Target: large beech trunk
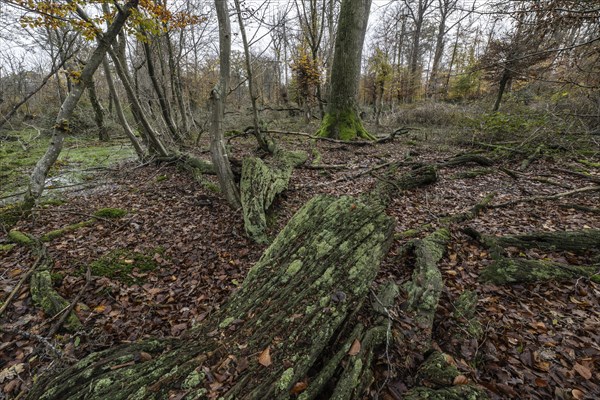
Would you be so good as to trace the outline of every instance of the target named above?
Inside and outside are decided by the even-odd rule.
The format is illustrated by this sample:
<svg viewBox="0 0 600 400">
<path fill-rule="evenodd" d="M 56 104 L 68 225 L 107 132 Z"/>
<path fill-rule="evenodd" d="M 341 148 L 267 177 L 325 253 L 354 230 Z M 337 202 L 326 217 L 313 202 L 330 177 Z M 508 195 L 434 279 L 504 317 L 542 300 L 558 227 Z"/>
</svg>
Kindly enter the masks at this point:
<svg viewBox="0 0 600 400">
<path fill-rule="evenodd" d="M 390 243 L 393 223 L 380 206 L 350 197 L 317 196 L 310 201 L 293 217 L 249 273 L 240 290 L 204 324 L 188 333 L 184 339 L 153 340 L 121 346 L 91 355 L 57 375 L 41 377 L 28 395 L 28 399 L 163 399 L 185 394 L 185 398 L 192 398 L 287 399 L 291 397 L 290 392 L 300 382 L 309 382 L 300 398 L 317 398 L 327 382 L 338 398 L 355 398 L 361 387 L 354 378 L 364 373 L 362 358 L 368 359 L 377 337 L 381 337 L 381 331 L 367 331 L 361 351 L 353 356 L 347 354 L 354 337 L 362 333 L 359 324 L 349 337 L 339 339 L 340 329 L 362 305 Z M 321 355 L 325 348 L 331 349 L 338 362 L 334 365 Z M 346 364 L 346 371 L 336 372 L 341 364 Z"/>
</svg>

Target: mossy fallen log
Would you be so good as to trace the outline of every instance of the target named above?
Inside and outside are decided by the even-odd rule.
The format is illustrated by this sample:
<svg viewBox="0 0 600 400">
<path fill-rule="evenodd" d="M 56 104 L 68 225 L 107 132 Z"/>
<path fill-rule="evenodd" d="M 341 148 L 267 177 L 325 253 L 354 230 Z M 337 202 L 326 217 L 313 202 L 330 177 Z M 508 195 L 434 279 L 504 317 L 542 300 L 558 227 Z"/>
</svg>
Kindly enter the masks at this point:
<svg viewBox="0 0 600 400">
<path fill-rule="evenodd" d="M 416 320 L 426 333 L 426 337 L 430 337 L 431 330 L 435 313 L 443 286 L 443 279 L 437 265 L 445 252 L 447 242 L 450 240 L 450 232 L 446 229 L 439 229 L 425 238 L 415 242 L 414 249 L 416 258 L 414 270 L 411 281 L 404 286 L 408 293 L 407 305 L 409 310 L 415 312 L 416 316 Z"/>
<path fill-rule="evenodd" d="M 486 157 L 479 154 L 463 154 L 451 158 L 448 160 L 440 164 L 442 166 L 449 167 L 458 166 L 466 164 L 473 163 L 477 164 L 481 166 L 490 166 L 494 164 L 494 161 Z"/>
<path fill-rule="evenodd" d="M 452 359 L 445 354 L 438 351 L 433 351 L 427 358 L 423 364 L 419 367 L 416 377 L 418 386 L 404 394 L 403 399 L 408 400 L 479 400 L 488 399 L 487 393 L 484 389 L 468 383 L 466 377 L 458 378 L 461 374 L 456 367 L 448 360 Z"/>
<path fill-rule="evenodd" d="M 253 157 L 245 158 L 242 165 L 241 192 L 241 200 L 244 218 L 244 227 L 248 236 L 259 243 L 267 243 L 268 239 L 265 232 L 267 225 L 266 213 L 277 195 L 281 193 L 286 189 L 294 167 L 304 163 L 308 157 L 304 152 L 281 152 L 277 153 L 270 165 L 259 158 Z"/>
<path fill-rule="evenodd" d="M 225 305 L 207 320 L 180 339 L 151 340 L 122 346 L 95 353 L 57 374 L 42 376 L 28 395 L 28 399 L 163 399 L 172 397 L 242 399 L 288 399 L 295 396 L 305 399 L 320 398 L 322 391 L 311 388 L 319 382 L 341 399 L 350 399 L 362 386 L 354 384 L 363 374 L 359 364 L 368 365 L 369 352 L 373 349 L 365 335 L 359 352 L 345 350 L 353 344 L 353 335 L 340 338 L 338 333 L 348 330 L 358 337 L 362 328 L 352 329 L 351 317 L 364 301 L 380 264 L 390 245 L 394 222 L 384 214 L 382 207 L 350 197 L 317 196 L 298 211 L 251 270 L 241 287 Z M 325 347 L 340 359 L 338 365 L 345 365 L 351 375 L 339 372 L 322 357 Z M 325 365 L 334 369 L 334 374 L 321 375 Z M 381 334 L 380 330 L 371 332 L 373 344 Z"/>
<path fill-rule="evenodd" d="M 551 251 L 564 250 L 579 253 L 585 253 L 589 251 L 600 251 L 600 230 L 592 229 L 585 229 L 578 231 L 537 232 L 528 234 L 518 235 L 510 235 L 498 237 L 484 236 L 485 241 L 492 241 L 503 247 L 507 247 L 512 246 L 526 249 L 535 248 Z"/>
<path fill-rule="evenodd" d="M 580 266 L 564 264 L 548 261 L 505 258 L 500 258 L 488 266 L 481 272 L 480 277 L 483 281 L 490 282 L 499 285 L 504 284 L 523 283 L 554 280 L 564 280 L 575 279 L 581 277 L 588 277 L 596 282 L 600 282 L 600 265 Z"/>
</svg>

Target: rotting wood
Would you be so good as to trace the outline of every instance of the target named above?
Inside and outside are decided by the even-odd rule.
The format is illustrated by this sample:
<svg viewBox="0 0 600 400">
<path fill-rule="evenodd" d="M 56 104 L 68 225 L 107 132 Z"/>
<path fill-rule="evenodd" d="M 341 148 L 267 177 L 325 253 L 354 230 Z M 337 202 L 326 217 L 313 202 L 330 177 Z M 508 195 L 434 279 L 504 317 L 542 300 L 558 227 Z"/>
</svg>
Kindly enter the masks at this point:
<svg viewBox="0 0 600 400">
<path fill-rule="evenodd" d="M 36 262 L 31 269 L 22 279 L 20 283 L 26 279 L 30 279 L 30 290 L 32 298 L 35 304 L 42 308 L 47 315 L 53 317 L 64 311 L 69 307 L 69 303 L 53 288 L 52 280 L 50 272 L 53 265 L 53 261 L 50 257 L 44 244 L 37 238 L 12 230 L 9 234 L 9 238 L 14 242 L 20 245 L 29 246 L 37 258 Z M 74 313 L 70 312 L 66 320 L 65 328 L 72 331 L 78 329 L 82 324 Z M 8 300 L 5 305 L 8 306 Z"/>
<path fill-rule="evenodd" d="M 461 374 L 458 370 L 450 361 L 448 356 L 438 351 L 433 351 L 427 358 L 417 371 L 417 382 L 419 386 L 410 390 L 404 394 L 403 399 L 408 400 L 421 400 L 425 399 L 434 400 L 481 400 L 489 398 L 484 389 L 470 384 L 456 384 L 455 381 Z"/>
<path fill-rule="evenodd" d="M 463 154 L 453 157 L 446 161 L 439 164 L 439 166 L 444 167 L 457 166 L 466 164 L 470 163 L 474 163 L 483 166 L 490 166 L 494 164 L 493 160 L 489 158 L 479 154 L 467 153 L 468 154 Z"/>
<path fill-rule="evenodd" d="M 367 295 L 382 258 L 389 248 L 394 223 L 377 204 L 352 197 L 317 196 L 306 204 L 290 221 L 251 270 L 241 287 L 225 305 L 205 322 L 180 339 L 149 340 L 121 346 L 90 355 L 76 364 L 57 374 L 40 377 L 28 395 L 28 399 L 126 399 L 131 398 L 160 399 L 179 395 L 191 398 L 204 398 L 217 395 L 227 399 L 288 399 L 292 388 L 299 382 L 307 382 L 306 393 L 312 392 L 311 386 L 326 364 L 322 352 L 326 347 L 341 358 L 337 368 L 344 364 L 350 374 L 335 372 L 326 381 L 325 386 L 340 394 L 340 399 L 349 399 L 364 386 L 348 382 L 360 372 L 368 370 L 369 352 L 373 349 L 366 337 L 362 341 L 361 351 L 353 355 L 344 351 L 353 336 L 332 341 L 339 329 Z M 269 363 L 260 364 L 258 355 L 263 353 L 269 348 Z M 210 385 L 215 374 L 221 376 L 219 385 Z M 371 332 L 374 344 L 383 332 Z M 298 398 L 318 398 L 320 390 L 312 397 L 301 393 Z"/>
<path fill-rule="evenodd" d="M 242 176 L 240 184 L 241 190 L 241 202 L 244 218 L 244 228 L 248 236 L 259 243 L 267 243 L 268 239 L 265 232 L 267 227 L 266 213 L 277 195 L 286 189 L 294 167 L 304 163 L 308 157 L 305 152 L 278 152 L 269 166 L 261 158 L 251 157 L 243 159 Z"/>
<path fill-rule="evenodd" d="M 540 260 L 531 260 L 516 258 L 500 258 L 488 266 L 481 272 L 480 277 L 483 281 L 493 283 L 497 285 L 519 283 L 526 283 L 553 280 L 564 280 L 575 279 L 581 277 L 588 277 L 594 281 L 600 283 L 600 265 L 579 266 Z"/>
<path fill-rule="evenodd" d="M 582 173 L 581 172 L 573 171 L 569 169 L 561 168 L 553 168 L 555 167 L 549 169 L 553 171 L 565 173 L 579 177 L 595 183 L 600 183 L 600 177 Z"/>
<path fill-rule="evenodd" d="M 440 229 L 421 240 L 416 241 L 414 245 L 414 251 L 416 258 L 414 271 L 410 282 L 404 286 L 408 293 L 407 305 L 408 309 L 415 313 L 415 318 L 422 330 L 422 335 L 420 335 L 423 340 L 418 346 L 422 346 L 422 350 L 428 350 L 430 342 L 434 316 L 437 308 L 440 295 L 444 285 L 441 273 L 437 265 L 445 253 L 447 243 L 450 239 L 450 232 L 446 229 Z"/>
</svg>

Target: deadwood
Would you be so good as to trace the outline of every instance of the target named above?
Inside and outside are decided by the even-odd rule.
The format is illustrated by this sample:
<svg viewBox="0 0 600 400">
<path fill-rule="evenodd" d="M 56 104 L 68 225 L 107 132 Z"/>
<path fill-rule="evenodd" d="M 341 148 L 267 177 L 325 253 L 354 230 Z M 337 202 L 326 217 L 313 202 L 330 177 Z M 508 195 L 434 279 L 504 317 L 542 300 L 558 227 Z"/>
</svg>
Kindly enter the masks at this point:
<svg viewBox="0 0 600 400">
<path fill-rule="evenodd" d="M 241 190 L 241 201 L 244 217 L 244 227 L 248 236 L 259 243 L 267 243 L 268 239 L 265 232 L 267 225 L 266 213 L 277 195 L 286 189 L 294 167 L 304 163 L 308 157 L 305 152 L 278 152 L 269 164 L 257 157 L 251 157 L 244 159 L 242 167 Z"/>
<path fill-rule="evenodd" d="M 124 399 L 131 398 L 160 399 L 184 395 L 190 398 L 207 398 L 218 396 L 227 399 L 289 399 L 291 390 L 307 383 L 299 397 L 304 399 L 319 398 L 324 387 L 334 391 L 338 399 L 355 399 L 369 383 L 369 360 L 375 345 L 385 338 L 385 330 L 364 329 L 357 325 L 347 333 L 343 328 L 365 301 L 382 259 L 389 247 L 393 223 L 379 206 L 350 197 L 317 196 L 306 204 L 290 221 L 252 269 L 238 292 L 203 325 L 193 330 L 183 339 L 150 340 L 122 346 L 93 354 L 58 374 L 41 377 L 28 395 L 28 399 Z M 339 361 L 332 365 L 331 358 Z"/>
</svg>

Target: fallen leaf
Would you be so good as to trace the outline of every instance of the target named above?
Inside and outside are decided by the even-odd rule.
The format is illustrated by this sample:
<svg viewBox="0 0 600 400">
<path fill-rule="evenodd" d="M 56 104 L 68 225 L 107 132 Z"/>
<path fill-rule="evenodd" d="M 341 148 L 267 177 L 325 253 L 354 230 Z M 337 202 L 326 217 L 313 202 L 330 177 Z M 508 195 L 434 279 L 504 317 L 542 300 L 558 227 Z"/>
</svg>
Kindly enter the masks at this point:
<svg viewBox="0 0 600 400">
<path fill-rule="evenodd" d="M 583 399 L 585 395 L 582 391 L 577 389 L 573 389 L 571 393 L 573 397 L 577 400 L 579 400 Z"/>
<path fill-rule="evenodd" d="M 270 349 L 268 346 L 259 356 L 258 360 L 260 364 L 266 367 L 270 366 L 272 363 L 272 362 L 270 354 Z"/>
<path fill-rule="evenodd" d="M 292 388 L 290 391 L 290 394 L 296 395 L 304 391 L 308 386 L 308 385 L 306 382 L 302 381 L 301 382 L 297 382 Z"/>
<path fill-rule="evenodd" d="M 592 373 L 589 368 L 586 367 L 578 363 L 575 363 L 574 368 L 576 372 L 578 372 L 581 376 L 587 380 L 591 379 L 592 375 Z"/>
<path fill-rule="evenodd" d="M 153 358 L 152 357 L 149 353 L 141 351 L 139 354 L 140 358 L 141 361 L 144 362 L 149 361 Z"/>
<path fill-rule="evenodd" d="M 1 384 L 4 380 L 11 379 L 12 379 L 19 374 L 25 370 L 25 366 L 23 363 L 19 363 L 9 367 L 4 369 L 5 370 L 0 371 L 0 382 Z"/>
<path fill-rule="evenodd" d="M 453 381 L 453 385 L 465 385 L 469 383 L 469 381 L 467 377 L 463 375 L 459 375 L 455 377 Z"/>
<path fill-rule="evenodd" d="M 351 347 L 348 352 L 348 355 L 353 356 L 357 355 L 360 352 L 361 348 L 361 344 L 359 340 L 357 339 L 355 339 Z"/>
</svg>

